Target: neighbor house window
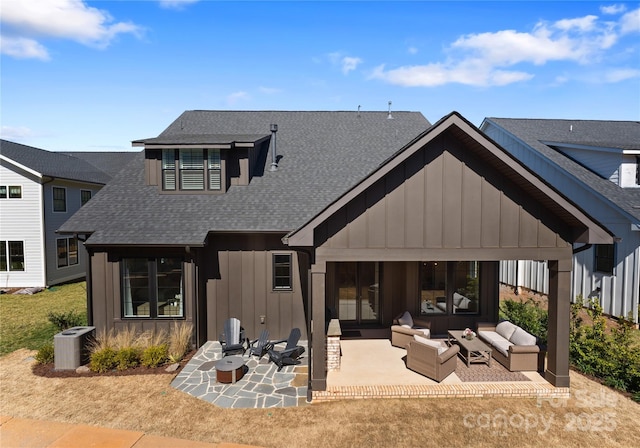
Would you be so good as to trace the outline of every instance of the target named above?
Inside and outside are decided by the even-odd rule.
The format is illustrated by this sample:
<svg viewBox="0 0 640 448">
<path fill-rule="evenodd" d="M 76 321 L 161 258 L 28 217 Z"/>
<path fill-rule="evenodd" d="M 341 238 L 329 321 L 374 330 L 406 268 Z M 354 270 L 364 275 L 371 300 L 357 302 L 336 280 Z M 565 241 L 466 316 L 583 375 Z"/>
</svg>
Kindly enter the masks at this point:
<svg viewBox="0 0 640 448">
<path fill-rule="evenodd" d="M 292 254 L 273 254 L 273 290 L 292 290 Z"/>
<path fill-rule="evenodd" d="M 53 187 L 53 212 L 66 212 L 66 189 L 58 187 Z"/>
<path fill-rule="evenodd" d="M 81 201 L 81 206 L 85 205 L 91 198 L 92 196 L 92 191 L 88 190 L 82 190 L 80 191 Z"/>
<path fill-rule="evenodd" d="M 0 271 L 25 271 L 24 256 L 24 243 L 21 241 L 0 241 Z"/>
<path fill-rule="evenodd" d="M 4 199 L 8 198 L 13 199 L 17 199 L 22 198 L 22 186 L 4 186 L 0 186 L 0 199 Z"/>
<path fill-rule="evenodd" d="M 180 173 L 180 186 L 182 190 L 204 190 L 204 149 L 183 149 L 179 151 Z"/>
<path fill-rule="evenodd" d="M 613 274 L 614 263 L 615 259 L 615 250 L 613 244 L 600 244 L 595 246 L 595 270 L 598 272 Z"/>
<path fill-rule="evenodd" d="M 182 260 L 178 258 L 123 258 L 121 264 L 122 304 L 124 317 L 148 318 L 183 317 L 184 313 L 182 279 Z"/>
<path fill-rule="evenodd" d="M 73 237 L 71 238 L 65 238 L 57 239 L 57 264 L 58 268 L 74 265 L 78 265 L 78 247 L 77 238 Z"/>
</svg>

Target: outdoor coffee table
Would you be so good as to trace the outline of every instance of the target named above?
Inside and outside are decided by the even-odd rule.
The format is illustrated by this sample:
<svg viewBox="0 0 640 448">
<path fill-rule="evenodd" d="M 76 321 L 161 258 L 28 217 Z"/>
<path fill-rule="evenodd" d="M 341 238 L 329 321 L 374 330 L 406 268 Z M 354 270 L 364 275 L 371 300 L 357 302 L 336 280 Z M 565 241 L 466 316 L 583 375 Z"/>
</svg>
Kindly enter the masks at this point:
<svg viewBox="0 0 640 448">
<path fill-rule="evenodd" d="M 484 363 L 491 367 L 491 359 L 492 349 L 479 339 L 477 336 L 470 340 L 465 338 L 463 335 L 463 330 L 448 330 L 448 342 L 450 346 L 452 343 L 452 339 L 459 345 L 461 349 L 459 353 L 469 368 L 471 363 Z"/>
<path fill-rule="evenodd" d="M 227 356 L 229 357 L 224 357 L 215 363 L 216 377 L 218 382 L 223 383 L 234 383 L 239 380 L 244 376 L 244 361 L 242 357 L 236 356 Z"/>
</svg>

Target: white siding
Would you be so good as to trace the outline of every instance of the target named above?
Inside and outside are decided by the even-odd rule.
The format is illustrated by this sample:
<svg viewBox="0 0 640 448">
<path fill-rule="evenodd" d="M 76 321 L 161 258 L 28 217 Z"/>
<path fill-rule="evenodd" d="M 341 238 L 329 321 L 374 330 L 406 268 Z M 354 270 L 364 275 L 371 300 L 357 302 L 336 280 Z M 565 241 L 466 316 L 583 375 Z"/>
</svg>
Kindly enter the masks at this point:
<svg viewBox="0 0 640 448">
<path fill-rule="evenodd" d="M 638 324 L 638 304 L 640 300 L 640 232 L 632 230 L 629 218 L 610 202 L 588 189 L 582 184 L 532 149 L 491 124 L 482 130 L 509 152 L 540 175 L 558 190 L 565 193 L 574 202 L 621 239 L 616 245 L 616 263 L 613 276 L 594 271 L 594 248 L 575 254 L 574 259 L 571 301 L 580 295 L 584 298 L 595 297 L 600 301 L 605 313 L 615 316 L 632 316 L 633 320 Z M 538 288 L 545 283 L 543 270 L 537 262 L 531 262 L 527 265 L 528 273 L 518 279 L 515 272 L 516 262 L 506 262 L 501 265 L 501 281 L 514 286 L 523 286 L 541 292 L 546 292 Z M 619 155 L 611 154 L 615 158 Z"/>
<path fill-rule="evenodd" d="M 3 161 L 0 167 L 0 185 L 20 185 L 22 189 L 22 199 L 0 199 L 0 240 L 9 241 L 24 241 L 25 271 L 0 271 L 0 287 L 45 287 L 45 278 L 43 228 L 41 187 L 35 177 L 16 168 Z"/>
</svg>

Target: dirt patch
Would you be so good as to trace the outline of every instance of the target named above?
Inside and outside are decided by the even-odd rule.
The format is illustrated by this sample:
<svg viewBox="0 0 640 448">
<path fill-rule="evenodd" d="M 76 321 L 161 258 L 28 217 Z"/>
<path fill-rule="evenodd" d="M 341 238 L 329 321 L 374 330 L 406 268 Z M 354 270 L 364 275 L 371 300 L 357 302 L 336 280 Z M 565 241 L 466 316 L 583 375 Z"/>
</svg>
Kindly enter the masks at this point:
<svg viewBox="0 0 640 448">
<path fill-rule="evenodd" d="M 144 375 L 174 375 L 182 369 L 189 361 L 196 352 L 195 350 L 191 350 L 180 362 L 177 370 L 169 372 L 166 371 L 168 364 L 154 368 L 140 366 L 123 370 L 116 369 L 101 373 L 91 371 L 83 373 L 78 373 L 74 370 L 55 370 L 55 363 L 43 364 L 34 363 L 32 367 L 32 373 L 37 376 L 48 378 L 68 378 L 91 377 L 112 377 L 121 376 Z"/>
</svg>

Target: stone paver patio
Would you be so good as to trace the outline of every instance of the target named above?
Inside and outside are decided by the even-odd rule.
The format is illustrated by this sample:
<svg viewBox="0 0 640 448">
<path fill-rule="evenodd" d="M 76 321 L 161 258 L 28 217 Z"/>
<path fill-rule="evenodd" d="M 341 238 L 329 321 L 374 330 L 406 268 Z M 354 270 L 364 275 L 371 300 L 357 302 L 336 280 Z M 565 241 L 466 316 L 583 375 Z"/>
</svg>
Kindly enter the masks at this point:
<svg viewBox="0 0 640 448">
<path fill-rule="evenodd" d="M 217 382 L 215 366 L 215 361 L 222 359 L 222 350 L 219 341 L 207 341 L 197 352 L 171 383 L 172 387 L 220 407 L 229 408 L 257 408 L 290 407 L 307 405 L 307 357 L 308 353 L 306 340 L 298 343 L 305 347 L 305 354 L 300 358 L 301 364 L 294 366 L 284 366 L 279 373 L 277 366 L 269 360 L 267 354 L 260 359 L 248 356 L 248 352 L 243 357 L 246 367 L 244 376 L 234 384 L 223 384 Z"/>
</svg>

